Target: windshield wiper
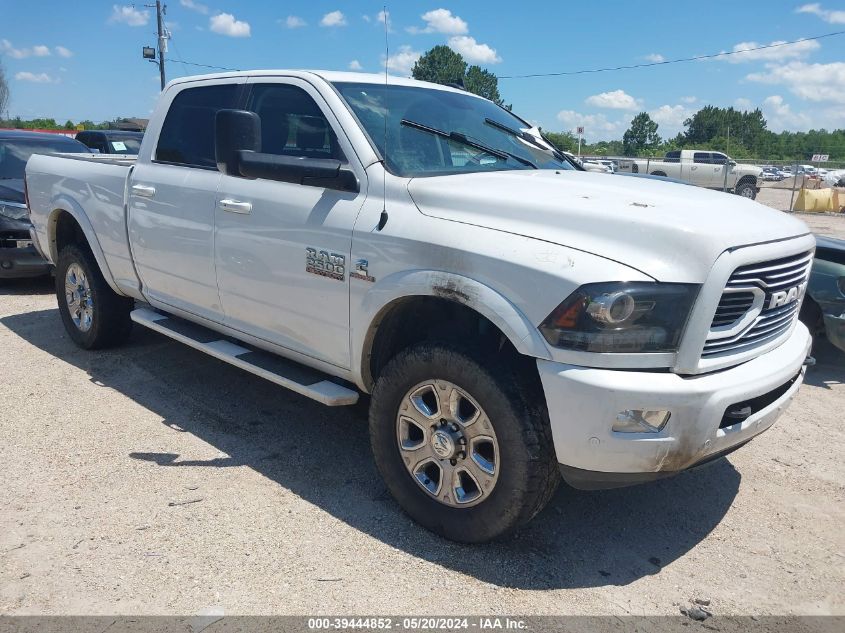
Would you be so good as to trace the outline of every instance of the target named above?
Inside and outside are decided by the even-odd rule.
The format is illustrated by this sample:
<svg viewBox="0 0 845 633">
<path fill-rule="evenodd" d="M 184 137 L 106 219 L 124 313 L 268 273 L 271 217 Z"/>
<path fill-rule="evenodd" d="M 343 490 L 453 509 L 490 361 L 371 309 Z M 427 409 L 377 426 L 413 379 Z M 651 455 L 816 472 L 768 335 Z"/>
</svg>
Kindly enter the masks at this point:
<svg viewBox="0 0 845 633">
<path fill-rule="evenodd" d="M 514 137 L 523 140 L 537 148 L 545 151 L 549 151 L 549 149 L 539 144 L 534 136 L 526 131 L 514 129 L 490 118 L 485 118 L 484 123 L 505 132 Z"/>
<path fill-rule="evenodd" d="M 402 119 L 400 124 L 417 129 L 442 138 L 455 141 L 459 143 L 479 150 L 503 160 L 510 158 L 534 169 L 538 169 L 537 165 L 527 159 L 507 151 L 487 146 L 479 142 L 472 140 L 462 133 L 453 131 L 448 132 L 435 128 L 407 119 Z"/>
</svg>

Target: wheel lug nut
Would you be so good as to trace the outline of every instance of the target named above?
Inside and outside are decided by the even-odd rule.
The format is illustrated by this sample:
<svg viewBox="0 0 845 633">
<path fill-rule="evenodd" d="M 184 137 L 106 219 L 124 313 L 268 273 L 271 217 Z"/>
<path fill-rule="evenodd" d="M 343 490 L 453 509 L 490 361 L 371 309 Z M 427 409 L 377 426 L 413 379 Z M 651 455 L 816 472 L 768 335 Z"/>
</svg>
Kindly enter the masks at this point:
<svg viewBox="0 0 845 633">
<path fill-rule="evenodd" d="M 450 460 L 450 464 L 454 466 L 455 464 L 456 466 L 457 460 L 453 458 L 451 459 Z"/>
<path fill-rule="evenodd" d="M 459 429 L 458 425 L 456 423 L 452 423 L 450 426 L 451 430 L 457 432 Z"/>
</svg>

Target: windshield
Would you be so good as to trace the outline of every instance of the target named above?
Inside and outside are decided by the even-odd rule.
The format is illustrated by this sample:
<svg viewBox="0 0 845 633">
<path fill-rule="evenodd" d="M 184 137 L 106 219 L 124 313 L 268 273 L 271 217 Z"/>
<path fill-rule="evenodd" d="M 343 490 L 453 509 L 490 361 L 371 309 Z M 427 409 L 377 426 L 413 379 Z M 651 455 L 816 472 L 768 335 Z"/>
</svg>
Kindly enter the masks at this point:
<svg viewBox="0 0 845 633">
<path fill-rule="evenodd" d="M 109 153 L 116 154 L 138 154 L 141 143 L 141 138 L 130 136 L 117 136 L 113 137 L 108 137 Z"/>
<path fill-rule="evenodd" d="M 8 139 L 0 140 L 0 180 L 17 179 L 23 179 L 26 163 L 30 156 L 34 153 L 51 153 L 55 152 L 72 153 L 89 153 L 88 147 L 77 141 L 61 137 L 43 140 L 37 139 L 30 139 L 12 140 Z"/>
<path fill-rule="evenodd" d="M 562 156 L 545 147 L 536 137 L 525 133 L 529 128 L 525 122 L 491 102 L 468 94 L 418 87 L 338 82 L 335 86 L 361 123 L 382 156 L 386 156 L 387 170 L 406 177 L 517 169 L 575 169 Z M 385 152 L 385 135 L 387 140 L 387 152 Z"/>
</svg>

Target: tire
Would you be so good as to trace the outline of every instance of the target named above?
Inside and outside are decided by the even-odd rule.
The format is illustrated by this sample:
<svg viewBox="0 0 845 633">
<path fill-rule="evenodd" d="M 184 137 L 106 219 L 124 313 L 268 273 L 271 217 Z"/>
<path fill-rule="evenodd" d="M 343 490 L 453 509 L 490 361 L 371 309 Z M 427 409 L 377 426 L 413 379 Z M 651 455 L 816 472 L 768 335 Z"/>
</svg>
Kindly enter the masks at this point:
<svg viewBox="0 0 845 633">
<path fill-rule="evenodd" d="M 538 380 L 533 383 L 525 378 L 528 372 L 519 372 L 515 363 L 509 366 L 498 357 L 444 343 L 421 343 L 402 351 L 385 366 L 373 390 L 370 413 L 370 436 L 375 462 L 391 494 L 408 515 L 427 529 L 450 540 L 468 543 L 484 542 L 501 538 L 527 523 L 548 503 L 560 479 L 544 398 Z M 438 398 L 434 419 L 427 419 L 408 397 L 421 385 L 430 400 L 436 384 L 442 394 L 462 393 L 466 398 L 458 401 L 456 408 L 471 418 L 473 405 L 478 407 L 477 417 L 465 426 L 453 423 L 458 435 L 466 434 L 463 457 L 458 454 L 454 468 L 461 482 L 460 487 L 448 486 L 442 471 L 451 460 L 442 459 L 415 478 L 411 471 L 415 462 L 426 461 L 425 452 L 433 453 L 439 431 L 448 427 L 437 426 L 443 412 Z M 408 443 L 404 429 L 414 430 L 403 411 L 431 424 L 420 440 L 420 427 L 408 436 L 415 434 L 421 453 L 411 455 L 400 447 L 400 441 Z M 438 493 L 430 491 L 439 484 L 420 482 L 441 468 Z M 492 477 L 481 470 L 475 459 L 491 468 Z M 466 480 L 468 471 L 480 484 L 473 493 L 473 480 Z M 446 412 L 445 417 L 451 420 L 461 419 Z M 476 499 L 466 502 L 475 493 Z"/>
<path fill-rule="evenodd" d="M 756 198 L 757 192 L 756 185 L 748 182 L 740 182 L 736 187 L 734 193 L 737 195 L 753 200 Z"/>
<path fill-rule="evenodd" d="M 65 328 L 73 341 L 81 348 L 90 350 L 111 347 L 123 343 L 131 333 L 132 325 L 130 314 L 134 304 L 133 300 L 116 294 L 105 280 L 90 250 L 76 245 L 68 245 L 60 252 L 56 268 L 55 286 L 59 310 Z"/>
<path fill-rule="evenodd" d="M 667 177 L 667 175 L 665 172 L 661 171 L 655 171 L 651 173 L 652 176 Z"/>
</svg>

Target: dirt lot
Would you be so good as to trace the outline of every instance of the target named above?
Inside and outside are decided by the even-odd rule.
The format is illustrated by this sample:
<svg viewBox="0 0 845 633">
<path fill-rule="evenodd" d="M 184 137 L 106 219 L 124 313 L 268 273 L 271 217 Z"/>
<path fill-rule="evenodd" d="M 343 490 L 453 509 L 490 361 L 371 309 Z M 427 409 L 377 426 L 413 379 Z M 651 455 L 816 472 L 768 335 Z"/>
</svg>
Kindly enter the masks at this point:
<svg viewBox="0 0 845 633">
<path fill-rule="evenodd" d="M 512 542 L 478 547 L 455 546 L 421 530 L 401 513 L 380 482 L 370 458 L 365 423 L 348 409 L 328 409 L 150 332 L 137 329 L 128 347 L 92 354 L 75 349 L 63 331 L 48 282 L 22 282 L 0 286 L 0 366 L 5 386 L 0 395 L 0 614 L 34 614 L 359 613 L 675 614 L 694 597 L 708 597 L 715 614 L 845 614 L 845 522 L 842 412 L 845 408 L 845 356 L 822 343 L 817 350 L 819 360 L 793 405 L 774 428 L 728 458 L 670 480 L 624 490 L 588 493 L 560 489 L 549 508 Z M 845 237 L 845 218 L 809 217 L 822 232 Z"/>
</svg>

